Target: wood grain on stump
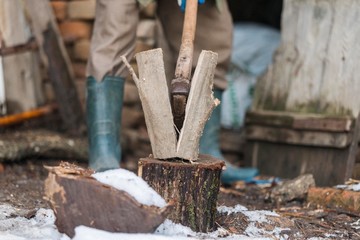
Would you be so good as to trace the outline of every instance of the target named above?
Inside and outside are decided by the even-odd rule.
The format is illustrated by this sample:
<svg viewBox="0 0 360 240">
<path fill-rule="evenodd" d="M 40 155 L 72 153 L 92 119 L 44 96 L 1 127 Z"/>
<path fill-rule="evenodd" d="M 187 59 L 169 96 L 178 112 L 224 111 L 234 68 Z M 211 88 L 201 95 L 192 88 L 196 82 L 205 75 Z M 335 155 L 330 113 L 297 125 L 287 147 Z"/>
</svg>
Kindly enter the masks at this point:
<svg viewBox="0 0 360 240">
<path fill-rule="evenodd" d="M 196 231 L 206 232 L 213 231 L 215 227 L 216 205 L 220 184 L 220 177 L 221 171 L 224 165 L 224 161 L 215 158 L 208 155 L 200 155 L 199 160 L 194 163 L 186 162 L 179 160 L 168 161 L 158 160 L 151 157 L 139 159 L 139 175 L 156 191 L 168 202 L 173 200 L 175 205 L 168 218 L 177 223 L 180 223 Z"/>
</svg>

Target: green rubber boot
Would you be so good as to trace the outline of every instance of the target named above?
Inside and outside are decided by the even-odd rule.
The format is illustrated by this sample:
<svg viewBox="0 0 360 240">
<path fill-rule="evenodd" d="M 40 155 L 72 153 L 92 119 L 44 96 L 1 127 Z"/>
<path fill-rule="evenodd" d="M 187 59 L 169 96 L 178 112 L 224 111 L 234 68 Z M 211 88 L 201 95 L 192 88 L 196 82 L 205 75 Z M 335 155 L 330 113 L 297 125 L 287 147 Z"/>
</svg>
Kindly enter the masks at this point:
<svg viewBox="0 0 360 240">
<path fill-rule="evenodd" d="M 106 76 L 101 82 L 97 82 L 95 78 L 91 77 L 87 77 L 87 121 L 88 129 L 89 151 L 89 167 L 96 171 L 103 171 L 120 167 L 121 154 L 120 139 L 120 132 L 121 114 L 123 99 L 124 79 L 119 77 L 110 77 Z"/>
<path fill-rule="evenodd" d="M 221 124 L 220 120 L 221 114 L 221 104 L 214 109 L 214 110 L 210 118 L 206 124 L 204 129 L 203 134 L 200 140 L 200 153 L 204 154 L 208 154 L 213 156 L 219 159 L 225 160 L 226 168 L 221 175 L 221 179 L 222 183 L 226 184 L 230 184 L 236 181 L 240 181 L 240 180 L 249 182 L 258 174 L 258 170 L 255 168 L 240 168 L 231 164 L 226 161 L 220 151 L 220 146 L 219 139 Z M 222 99 L 222 90 L 214 90 L 214 96 L 221 101 Z"/>
</svg>

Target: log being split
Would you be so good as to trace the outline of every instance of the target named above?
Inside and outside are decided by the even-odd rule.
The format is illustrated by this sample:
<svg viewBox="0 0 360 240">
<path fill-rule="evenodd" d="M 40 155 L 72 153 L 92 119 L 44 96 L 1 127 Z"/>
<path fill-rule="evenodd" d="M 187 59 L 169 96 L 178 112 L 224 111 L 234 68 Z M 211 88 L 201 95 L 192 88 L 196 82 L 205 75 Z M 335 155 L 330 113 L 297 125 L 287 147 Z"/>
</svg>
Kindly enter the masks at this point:
<svg viewBox="0 0 360 240">
<path fill-rule="evenodd" d="M 74 237 L 74 228 L 80 225 L 91 227 L 107 231 L 116 232 L 139 233 L 152 233 L 165 219 L 171 206 L 168 205 L 162 208 L 154 206 L 149 206 L 141 204 L 126 192 L 114 188 L 108 185 L 103 184 L 92 177 L 92 170 L 88 170 L 72 165 L 66 163 L 56 167 L 46 167 L 49 171 L 49 175 L 45 183 L 45 194 L 51 205 L 56 215 L 56 225 L 61 233 L 66 233 L 69 237 Z"/>
<path fill-rule="evenodd" d="M 187 103 L 185 117 L 183 126 L 179 133 L 179 139 L 178 141 L 170 103 L 169 92 L 165 74 L 162 50 L 160 48 L 139 53 L 136 55 L 139 71 L 139 79 L 123 55 L 122 59 L 128 67 L 133 78 L 138 88 L 145 117 L 148 132 L 151 143 L 153 157 L 159 159 L 163 159 L 180 158 L 195 161 L 198 159 L 199 151 L 199 142 L 203 129 L 213 110 L 221 102 L 217 99 L 214 99 L 212 91 L 214 74 L 217 62 L 217 53 L 209 51 L 202 51 L 199 57 L 198 63 L 193 77 L 190 91 Z"/>
<path fill-rule="evenodd" d="M 185 117 L 181 130 L 175 128 L 169 95 L 168 85 L 166 79 L 163 58 L 161 49 L 157 49 L 138 53 L 136 57 L 139 71 L 139 79 L 124 57 L 122 59 L 127 65 L 138 88 L 151 144 L 153 157 L 140 159 L 139 166 L 139 175 L 165 199 L 175 201 L 175 209 L 171 214 L 170 219 L 189 227 L 196 231 L 208 232 L 214 230 L 217 198 L 220 184 L 220 176 L 224 161 L 204 155 L 199 155 L 199 142 L 205 125 L 215 107 L 220 103 L 218 99 L 214 99 L 212 90 L 214 74 L 217 61 L 217 54 L 210 51 L 202 51 L 193 77 L 185 111 Z M 189 161 L 181 161 L 177 159 L 184 159 Z M 157 159 L 167 160 L 161 162 Z"/>
<path fill-rule="evenodd" d="M 199 160 L 194 163 L 179 161 L 163 161 L 155 159 L 151 157 L 140 159 L 139 164 L 138 175 L 142 177 L 145 181 L 167 201 L 175 200 L 174 209 L 169 216 L 171 220 L 189 227 L 195 231 L 208 232 L 214 230 L 215 226 L 216 207 L 217 199 L 220 183 L 220 177 L 221 171 L 224 165 L 224 162 L 208 155 L 204 155 L 200 154 Z"/>
</svg>

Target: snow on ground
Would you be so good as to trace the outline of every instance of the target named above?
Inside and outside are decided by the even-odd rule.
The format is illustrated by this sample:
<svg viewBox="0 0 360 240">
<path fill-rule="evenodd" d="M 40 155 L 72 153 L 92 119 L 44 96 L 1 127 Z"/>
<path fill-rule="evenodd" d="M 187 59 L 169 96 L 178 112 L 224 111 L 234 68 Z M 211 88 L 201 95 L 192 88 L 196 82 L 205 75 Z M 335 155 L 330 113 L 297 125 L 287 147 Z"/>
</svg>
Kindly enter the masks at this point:
<svg viewBox="0 0 360 240">
<path fill-rule="evenodd" d="M 220 206 L 217 211 L 224 214 L 241 213 L 248 217 L 249 224 L 244 234 L 247 235 L 232 235 L 224 229 L 219 226 L 218 230 L 210 233 L 196 233 L 189 228 L 173 222 L 169 220 L 165 220 L 157 229 L 153 234 L 139 234 L 111 233 L 83 226 L 78 226 L 75 230 L 76 234 L 73 240 L 140 240 L 144 239 L 155 240 L 159 240 L 174 239 L 178 240 L 187 239 L 224 239 L 228 240 L 243 239 L 271 239 L 275 237 L 278 239 L 287 239 L 280 235 L 280 232 L 287 229 L 274 228 L 270 230 L 261 229 L 258 224 L 261 223 L 272 223 L 266 218 L 269 216 L 279 217 L 276 213 L 268 211 L 250 211 L 245 206 L 237 205 L 233 207 Z M 7 205 L 0 205 L 0 240 L 70 240 L 69 237 L 58 232 L 55 223 L 55 216 L 52 210 L 48 209 L 39 209 L 34 217 L 29 219 L 23 217 L 19 217 L 19 210 Z M 136 199 L 139 203 L 161 207 L 167 206 L 165 200 L 150 187 L 144 180 L 133 173 L 124 169 L 117 169 L 91 175 L 101 182 L 128 193 Z"/>
<path fill-rule="evenodd" d="M 353 191 L 355 191 L 359 192 L 360 190 L 360 183 L 356 183 L 358 184 L 344 185 L 339 185 L 335 186 L 336 188 L 341 189 Z"/>
<path fill-rule="evenodd" d="M 72 240 L 140 240 L 144 239 L 155 240 L 176 240 L 209 239 L 239 240 L 256 239 L 273 239 L 268 237 L 277 235 L 268 235 L 272 233 L 261 229 L 256 230 L 255 223 L 250 222 L 251 227 L 250 236 L 229 234 L 226 230 L 222 228 L 210 233 L 198 233 L 191 230 L 191 229 L 180 224 L 176 224 L 169 220 L 165 220 L 157 229 L 153 234 L 138 234 L 112 233 L 83 226 L 78 226 L 75 230 L 76 234 Z M 0 240 L 71 240 L 67 235 L 59 233 L 55 225 L 55 217 L 53 211 L 49 209 L 39 209 L 34 217 L 29 219 L 22 217 L 12 217 L 17 213 L 16 209 L 8 205 L 0 205 Z M 248 220 L 255 219 L 262 221 L 267 221 L 263 215 L 271 216 L 276 213 L 265 211 L 249 211 L 244 207 L 238 205 L 234 208 L 224 207 L 219 208 L 222 213 L 230 212 L 234 213 L 239 212 L 247 214 L 252 217 Z"/>
<path fill-rule="evenodd" d="M 0 239 L 3 240 L 59 240 L 63 235 L 58 232 L 55 223 L 55 216 L 52 210 L 40 208 L 37 212 L 35 217 L 28 219 L 24 217 L 15 217 L 18 211 L 19 210 L 9 205 L 0 205 Z M 67 240 L 65 238 L 61 240 Z"/>
<path fill-rule="evenodd" d="M 136 199 L 139 203 L 150 206 L 153 205 L 161 208 L 166 206 L 165 200 L 154 190 L 140 177 L 135 174 L 134 173 L 124 169 L 113 169 L 115 170 L 110 170 L 93 174 L 92 177 L 93 177 L 102 183 L 109 185 L 117 189 L 124 191 L 128 193 Z"/>
<path fill-rule="evenodd" d="M 246 235 L 251 237 L 268 236 L 273 236 L 277 238 L 278 239 L 286 239 L 286 236 L 281 236 L 281 232 L 285 230 L 291 230 L 287 228 L 280 228 L 276 227 L 275 226 L 273 230 L 268 230 L 257 227 L 258 222 L 259 223 L 265 223 L 270 221 L 267 218 L 267 216 L 280 217 L 277 213 L 271 211 L 261 210 L 257 210 L 251 211 L 247 209 L 247 208 L 243 206 L 238 204 L 237 206 L 231 207 L 221 206 L 217 208 L 218 212 L 222 213 L 226 213 L 229 215 L 233 213 L 241 213 L 245 215 L 248 219 L 249 223 L 245 231 Z"/>
</svg>

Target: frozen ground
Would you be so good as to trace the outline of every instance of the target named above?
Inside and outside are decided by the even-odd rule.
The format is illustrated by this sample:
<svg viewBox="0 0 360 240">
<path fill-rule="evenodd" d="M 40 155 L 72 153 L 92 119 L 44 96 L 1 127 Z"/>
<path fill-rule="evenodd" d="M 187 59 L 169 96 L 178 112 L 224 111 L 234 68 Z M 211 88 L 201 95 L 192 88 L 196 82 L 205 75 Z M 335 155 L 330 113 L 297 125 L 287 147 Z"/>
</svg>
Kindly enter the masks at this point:
<svg viewBox="0 0 360 240">
<path fill-rule="evenodd" d="M 244 235 L 230 234 L 227 230 L 220 228 L 216 231 L 207 234 L 203 233 L 196 233 L 189 228 L 172 222 L 173 221 L 167 220 L 161 225 L 157 229 L 153 234 L 136 234 L 114 233 L 107 232 L 83 226 L 77 226 L 73 240 L 139 240 L 146 239 L 153 240 L 174 239 L 178 240 L 187 239 L 224 239 L 228 240 L 237 239 L 274 239 L 271 236 L 281 239 L 286 239 L 286 236 L 282 238 L 279 234 L 283 229 L 276 228 L 276 231 L 269 231 L 256 227 L 257 222 L 267 222 L 267 216 L 277 216 L 276 213 L 269 211 L 250 211 L 238 204 L 235 208 L 227 207 L 219 207 L 219 212 L 231 214 L 241 212 L 246 214 L 249 218 L 251 223 L 245 231 L 248 236 Z M 29 219 L 22 217 L 13 217 L 19 210 L 7 205 L 0 205 L 0 240 L 70 240 L 70 238 L 64 234 L 59 233 L 55 225 L 55 217 L 53 211 L 49 209 L 40 209 L 36 212 L 35 216 Z"/>
<path fill-rule="evenodd" d="M 322 209 L 310 207 L 304 202 L 293 202 L 278 206 L 267 201 L 265 197 L 272 188 L 260 188 L 256 186 L 248 185 L 243 188 L 221 188 L 218 200 L 218 215 L 215 220 L 219 230 L 208 234 L 196 233 L 187 228 L 167 220 L 151 235 L 109 233 L 81 226 L 76 229 L 76 235 L 73 239 L 77 240 L 98 239 L 120 240 L 155 239 L 279 239 L 360 239 L 360 217 L 355 213 L 351 213 L 330 209 Z M 21 163 L 8 164 L 0 175 L 0 240 L 70 240 L 64 235 L 59 233 L 54 223 L 55 217 L 47 202 L 43 200 L 43 182 L 47 174 L 42 162 L 36 161 L 29 161 L 25 164 Z M 356 183 L 352 188 L 357 189 Z M 128 180 L 133 183 L 137 180 Z"/>
</svg>

